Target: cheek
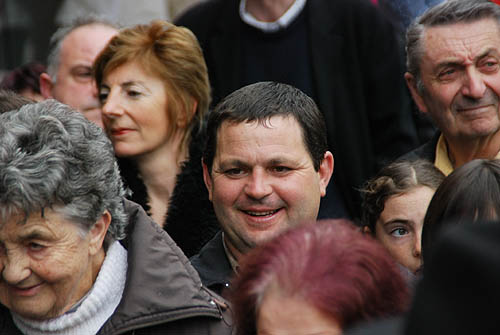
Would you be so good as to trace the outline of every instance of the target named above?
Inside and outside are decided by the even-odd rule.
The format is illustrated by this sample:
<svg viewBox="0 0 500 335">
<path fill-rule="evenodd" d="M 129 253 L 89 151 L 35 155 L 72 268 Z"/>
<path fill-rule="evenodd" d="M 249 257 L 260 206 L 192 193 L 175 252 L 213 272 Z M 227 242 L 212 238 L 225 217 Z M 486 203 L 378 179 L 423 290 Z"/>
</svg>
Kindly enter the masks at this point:
<svg viewBox="0 0 500 335">
<path fill-rule="evenodd" d="M 62 259 L 54 258 L 49 258 L 47 259 L 42 259 L 38 261 L 33 262 L 31 268 L 33 273 L 37 275 L 41 279 L 49 283 L 57 282 L 63 278 L 68 277 L 68 272 L 74 271 L 73 267 Z M 79 261 L 73 258 L 72 262 L 77 262 Z"/>
<path fill-rule="evenodd" d="M 214 203 L 221 203 L 225 205 L 231 204 L 238 199 L 239 196 L 242 192 L 244 187 L 243 184 L 236 181 L 230 181 L 221 179 L 225 177 L 221 177 L 214 179 L 212 184 L 213 192 L 212 196 L 214 200 Z"/>
<path fill-rule="evenodd" d="M 446 109 L 450 108 L 452 104 L 454 99 L 457 95 L 460 88 L 451 86 L 442 87 L 437 91 L 435 95 L 426 99 L 428 104 L 433 105 L 437 107 Z M 442 112 L 443 111 L 437 111 Z"/>
<path fill-rule="evenodd" d="M 411 254 L 411 240 L 408 238 L 397 240 L 388 235 L 384 239 L 380 240 L 381 244 L 386 248 L 391 256 L 395 259 L 401 263 L 404 260 Z"/>
</svg>

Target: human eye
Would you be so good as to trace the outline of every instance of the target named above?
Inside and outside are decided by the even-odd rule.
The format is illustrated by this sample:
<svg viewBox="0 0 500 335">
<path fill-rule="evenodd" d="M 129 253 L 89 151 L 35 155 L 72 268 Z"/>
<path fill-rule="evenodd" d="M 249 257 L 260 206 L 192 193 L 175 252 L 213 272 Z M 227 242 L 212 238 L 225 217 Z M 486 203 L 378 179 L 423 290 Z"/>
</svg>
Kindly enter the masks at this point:
<svg viewBox="0 0 500 335">
<path fill-rule="evenodd" d="M 43 250 L 45 247 L 44 245 L 34 242 L 29 242 L 28 245 L 29 250 L 31 251 L 35 251 L 35 252 Z"/>
<path fill-rule="evenodd" d="M 130 98 L 135 98 L 139 97 L 142 93 L 137 90 L 131 89 L 130 89 L 126 91 L 127 96 L 132 97 Z"/>
<path fill-rule="evenodd" d="M 79 81 L 84 82 L 91 80 L 92 76 L 92 72 L 90 67 L 82 66 L 78 67 L 76 67 L 73 72 L 74 77 Z"/>
<path fill-rule="evenodd" d="M 483 71 L 484 72 L 488 73 L 489 72 L 496 72 L 498 68 L 499 65 L 497 60 L 493 58 L 488 58 L 481 63 L 480 67 Z"/>
<path fill-rule="evenodd" d="M 229 168 L 225 170 L 224 169 L 224 174 L 229 177 L 233 178 L 237 178 L 243 176 L 245 173 L 244 169 L 240 168 Z"/>
<path fill-rule="evenodd" d="M 277 165 L 279 166 L 273 166 L 271 169 L 272 172 L 279 174 L 283 174 L 288 172 L 292 169 L 291 168 L 281 165 Z"/>
<path fill-rule="evenodd" d="M 402 237 L 408 234 L 409 234 L 408 230 L 404 228 L 400 227 L 394 229 L 389 233 L 393 236 L 396 237 Z"/>
<path fill-rule="evenodd" d="M 455 68 L 446 68 L 438 73 L 438 78 L 443 81 L 451 80 L 456 77 L 457 71 Z"/>
</svg>

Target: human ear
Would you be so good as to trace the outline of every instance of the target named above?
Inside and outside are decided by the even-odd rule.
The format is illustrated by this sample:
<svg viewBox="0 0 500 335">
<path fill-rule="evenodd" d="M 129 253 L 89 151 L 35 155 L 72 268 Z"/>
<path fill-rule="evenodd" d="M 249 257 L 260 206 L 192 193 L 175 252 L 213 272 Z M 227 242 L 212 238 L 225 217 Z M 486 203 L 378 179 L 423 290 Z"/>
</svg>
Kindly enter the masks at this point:
<svg viewBox="0 0 500 335">
<path fill-rule="evenodd" d="M 108 230 L 109 226 L 111 222 L 111 214 L 106 210 L 89 231 L 89 251 L 91 255 L 97 254 L 101 249 L 103 245 L 104 239 Z"/>
<path fill-rule="evenodd" d="M 330 151 L 326 151 L 323 158 L 318 171 L 320 179 L 320 189 L 321 195 L 323 198 L 326 194 L 326 190 L 334 169 L 334 158 L 331 152 Z"/>
<path fill-rule="evenodd" d="M 39 78 L 40 90 L 41 93 L 44 98 L 47 99 L 53 98 L 52 93 L 53 83 L 51 77 L 46 73 L 42 73 Z"/>
<path fill-rule="evenodd" d="M 427 113 L 428 111 L 427 107 L 423 98 L 422 93 L 417 87 L 417 81 L 415 77 L 415 76 L 408 72 L 406 72 L 404 76 L 408 87 L 413 99 L 415 102 L 417 106 L 422 113 Z"/>
<path fill-rule="evenodd" d="M 192 106 L 191 111 L 184 113 L 179 113 L 178 117 L 177 118 L 177 126 L 179 129 L 183 129 L 187 127 L 187 126 L 193 118 L 194 114 L 195 115 L 198 104 L 198 102 L 197 101 L 193 99 L 193 102 Z"/>
<path fill-rule="evenodd" d="M 208 167 L 205 163 L 203 159 L 202 159 L 203 175 L 203 177 L 205 185 L 207 188 L 209 196 L 209 200 L 212 201 L 212 181 Z"/>
<path fill-rule="evenodd" d="M 372 234 L 371 230 L 369 226 L 365 226 L 362 228 L 362 232 L 365 234 L 370 235 Z"/>
</svg>

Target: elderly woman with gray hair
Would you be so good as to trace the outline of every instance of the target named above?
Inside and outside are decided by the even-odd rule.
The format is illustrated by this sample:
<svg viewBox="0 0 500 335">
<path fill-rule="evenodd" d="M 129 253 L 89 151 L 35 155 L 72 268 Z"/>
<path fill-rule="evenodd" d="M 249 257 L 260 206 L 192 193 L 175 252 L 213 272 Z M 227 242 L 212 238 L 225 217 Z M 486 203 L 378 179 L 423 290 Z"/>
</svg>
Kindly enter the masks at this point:
<svg viewBox="0 0 500 335">
<path fill-rule="evenodd" d="M 123 200 L 124 192 L 112 145 L 101 129 L 65 105 L 50 100 L 40 103 L 26 105 L 17 110 L 0 115 L 0 238 L 0 334 L 152 334 L 230 334 L 230 327 L 225 324 L 225 304 L 211 292 L 203 288 L 195 271 L 167 234 L 152 221 L 138 205 Z"/>
</svg>

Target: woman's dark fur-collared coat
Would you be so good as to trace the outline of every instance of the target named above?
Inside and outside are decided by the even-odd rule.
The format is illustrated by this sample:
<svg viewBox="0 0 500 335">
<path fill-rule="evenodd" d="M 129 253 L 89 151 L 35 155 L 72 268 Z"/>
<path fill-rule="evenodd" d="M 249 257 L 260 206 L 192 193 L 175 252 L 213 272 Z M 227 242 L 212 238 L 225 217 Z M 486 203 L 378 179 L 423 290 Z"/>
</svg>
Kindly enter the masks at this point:
<svg viewBox="0 0 500 335">
<path fill-rule="evenodd" d="M 189 146 L 189 158 L 181 165 L 181 172 L 177 175 L 175 188 L 169 200 L 168 213 L 163 227 L 188 258 L 198 253 L 202 246 L 212 238 L 219 229 L 216 217 L 211 203 L 208 198 L 208 193 L 203 180 L 203 173 L 201 159 L 205 141 L 205 130 L 194 129 L 191 134 L 191 142 Z M 147 201 L 147 191 L 138 173 L 137 167 L 129 160 L 119 159 L 120 168 L 126 185 L 132 192 L 128 199 L 140 204 L 148 213 L 150 209 Z"/>
</svg>

